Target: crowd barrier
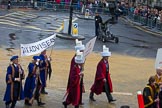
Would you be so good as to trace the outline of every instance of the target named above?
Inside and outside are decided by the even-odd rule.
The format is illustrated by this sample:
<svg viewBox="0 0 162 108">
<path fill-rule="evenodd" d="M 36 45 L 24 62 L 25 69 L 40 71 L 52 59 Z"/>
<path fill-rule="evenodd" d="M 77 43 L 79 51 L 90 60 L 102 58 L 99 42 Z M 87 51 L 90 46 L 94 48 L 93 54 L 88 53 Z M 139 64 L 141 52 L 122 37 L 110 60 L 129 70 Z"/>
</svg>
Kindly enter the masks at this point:
<svg viewBox="0 0 162 108">
<path fill-rule="evenodd" d="M 16 2 L 12 1 L 11 4 L 11 9 L 14 8 L 32 8 L 45 10 L 60 11 L 69 11 L 70 7 L 70 3 L 68 1 L 67 3 L 65 2 L 55 3 L 57 2 L 29 2 L 31 1 Z M 90 14 L 94 14 L 97 10 L 98 13 L 106 14 L 110 12 L 109 11 L 108 7 L 103 8 L 99 6 L 92 6 L 94 7 L 86 6 L 85 5 L 78 3 L 73 3 L 72 5 L 74 13 L 75 12 L 82 12 L 82 13 L 86 10 L 84 9 L 88 9 L 90 10 Z M 7 2 L 1 2 L 0 4 L 0 8 L 4 8 L 4 9 L 6 8 L 7 10 Z"/>
<path fill-rule="evenodd" d="M 70 10 L 70 3 L 62 2 L 58 3 L 54 2 L 29 2 L 31 1 L 16 2 L 12 1 L 11 4 L 11 9 L 14 8 L 32 8 L 42 10 L 47 10 L 58 11 L 62 11 L 69 12 Z M 158 30 L 162 31 L 162 22 L 157 19 L 153 18 L 149 18 L 141 16 L 137 14 L 137 15 L 127 10 L 126 15 L 128 15 L 128 18 L 133 21 L 136 22 L 140 23 L 142 25 L 148 26 L 150 28 L 154 28 Z M 72 5 L 73 9 L 73 12 L 77 12 L 82 13 L 84 14 L 86 9 L 89 9 L 89 15 L 92 16 L 93 16 L 96 11 L 100 14 L 109 14 L 109 8 L 107 7 L 95 6 L 96 5 L 90 6 L 86 6 L 82 4 L 77 3 L 73 3 Z M 6 2 L 1 2 L 0 4 L 0 8 L 7 9 L 7 7 L 8 3 Z"/>
<path fill-rule="evenodd" d="M 152 17 L 151 18 L 147 17 L 141 16 L 140 15 L 129 12 L 128 13 L 128 18 L 133 21 L 139 23 L 144 26 L 149 26 L 147 27 L 152 28 L 162 31 L 162 22 L 156 18 Z"/>
</svg>

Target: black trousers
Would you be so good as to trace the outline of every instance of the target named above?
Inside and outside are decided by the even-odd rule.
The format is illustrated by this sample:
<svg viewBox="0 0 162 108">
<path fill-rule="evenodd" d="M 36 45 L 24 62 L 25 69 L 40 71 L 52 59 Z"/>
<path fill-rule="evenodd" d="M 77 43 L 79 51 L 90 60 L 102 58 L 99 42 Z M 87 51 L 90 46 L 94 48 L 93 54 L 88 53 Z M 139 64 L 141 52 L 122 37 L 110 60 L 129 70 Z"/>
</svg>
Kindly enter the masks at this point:
<svg viewBox="0 0 162 108">
<path fill-rule="evenodd" d="M 80 99 L 79 103 L 82 104 L 82 98 L 83 86 L 83 78 L 81 78 L 80 83 Z"/>
<path fill-rule="evenodd" d="M 95 25 L 95 36 L 98 36 L 99 35 L 99 31 L 98 28 L 99 30 L 99 25 Z"/>
<path fill-rule="evenodd" d="M 105 87 L 104 85 L 106 95 L 108 100 L 109 101 L 113 100 L 113 98 L 111 94 L 107 83 L 105 83 Z"/>
<path fill-rule="evenodd" d="M 11 107 L 10 108 L 15 108 L 15 106 L 17 102 L 17 100 L 9 101 L 8 102 L 5 102 L 6 106 L 9 106 L 11 104 Z M 12 103 L 12 104 L 11 104 Z"/>
<path fill-rule="evenodd" d="M 39 78 L 38 78 L 36 87 L 35 96 L 34 98 L 38 101 L 36 102 L 39 102 L 40 92 L 42 88 L 42 86 Z"/>
</svg>

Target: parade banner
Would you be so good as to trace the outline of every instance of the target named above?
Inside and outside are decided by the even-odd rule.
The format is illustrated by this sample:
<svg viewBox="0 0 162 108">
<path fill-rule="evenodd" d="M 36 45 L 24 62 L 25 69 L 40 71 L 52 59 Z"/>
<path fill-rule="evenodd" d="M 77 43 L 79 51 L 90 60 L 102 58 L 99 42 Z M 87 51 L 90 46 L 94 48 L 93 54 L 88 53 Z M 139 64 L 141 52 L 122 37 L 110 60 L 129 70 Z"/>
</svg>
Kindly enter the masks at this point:
<svg viewBox="0 0 162 108">
<path fill-rule="evenodd" d="M 47 38 L 37 42 L 28 44 L 21 44 L 20 47 L 21 52 L 21 56 L 28 56 L 37 54 L 43 51 L 53 45 L 54 45 L 56 37 L 56 34 L 53 34 L 53 35 Z"/>
<path fill-rule="evenodd" d="M 91 39 L 86 45 L 85 49 L 83 53 L 85 58 L 93 51 L 93 49 L 96 39 L 96 37 L 95 37 Z"/>
<path fill-rule="evenodd" d="M 158 67 L 162 67 L 162 48 L 158 48 L 157 54 L 156 57 L 155 65 L 155 69 Z"/>
</svg>

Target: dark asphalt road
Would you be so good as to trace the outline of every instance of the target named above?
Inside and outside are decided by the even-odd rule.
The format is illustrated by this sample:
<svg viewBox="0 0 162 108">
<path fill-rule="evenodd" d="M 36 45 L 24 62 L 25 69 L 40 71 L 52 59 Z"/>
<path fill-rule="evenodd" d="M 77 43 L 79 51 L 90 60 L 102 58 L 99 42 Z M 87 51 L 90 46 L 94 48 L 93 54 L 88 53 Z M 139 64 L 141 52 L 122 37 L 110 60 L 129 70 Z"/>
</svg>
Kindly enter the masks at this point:
<svg viewBox="0 0 162 108">
<path fill-rule="evenodd" d="M 34 42 L 47 37 L 49 36 L 56 31 L 58 31 L 59 27 L 62 25 L 63 19 L 68 19 L 68 13 L 60 13 L 37 11 L 39 12 L 36 11 L 32 12 L 13 12 L 8 14 L 1 18 L 0 23 L 0 31 L 1 33 L 0 38 L 4 38 L 0 40 L 0 47 L 4 48 L 8 47 L 13 46 L 18 49 L 21 43 L 29 43 Z M 96 42 L 94 50 L 95 52 L 101 51 L 100 47 L 104 44 L 105 44 L 115 53 L 144 57 L 149 57 L 153 58 L 156 56 L 156 52 L 157 48 L 161 47 L 162 40 L 162 36 L 155 36 L 151 34 L 146 33 L 145 31 L 141 31 L 135 28 L 119 18 L 119 20 L 118 24 L 112 25 L 110 29 L 112 33 L 118 37 L 119 37 L 119 42 L 120 43 L 116 44 L 113 42 L 108 42 L 104 43 L 98 40 Z M 74 13 L 73 17 L 75 23 L 76 22 L 77 22 L 79 26 L 79 34 L 84 36 L 85 38 L 86 39 L 82 42 L 85 43 L 87 42 L 95 35 L 94 30 L 94 21 L 92 20 L 87 20 L 77 19 L 77 18 Z M 58 38 L 56 41 L 55 48 L 58 49 L 73 49 L 74 43 L 74 41 L 61 39 Z M 10 41 L 9 34 L 14 32 L 16 36 L 16 40 Z M 109 17 L 105 15 L 101 17 L 105 20 Z M 4 11 L 3 14 L 4 16 Z"/>
</svg>

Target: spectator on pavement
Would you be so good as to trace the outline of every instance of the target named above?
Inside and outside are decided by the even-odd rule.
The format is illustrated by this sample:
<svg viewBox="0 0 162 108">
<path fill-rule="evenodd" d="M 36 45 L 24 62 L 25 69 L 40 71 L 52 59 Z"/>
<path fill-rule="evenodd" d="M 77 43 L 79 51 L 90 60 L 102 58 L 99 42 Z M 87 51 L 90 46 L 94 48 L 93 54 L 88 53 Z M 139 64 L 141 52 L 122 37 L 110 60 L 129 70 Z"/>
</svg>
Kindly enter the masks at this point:
<svg viewBox="0 0 162 108">
<path fill-rule="evenodd" d="M 8 2 L 7 9 L 9 10 L 11 7 L 11 1 L 9 0 Z"/>
</svg>

